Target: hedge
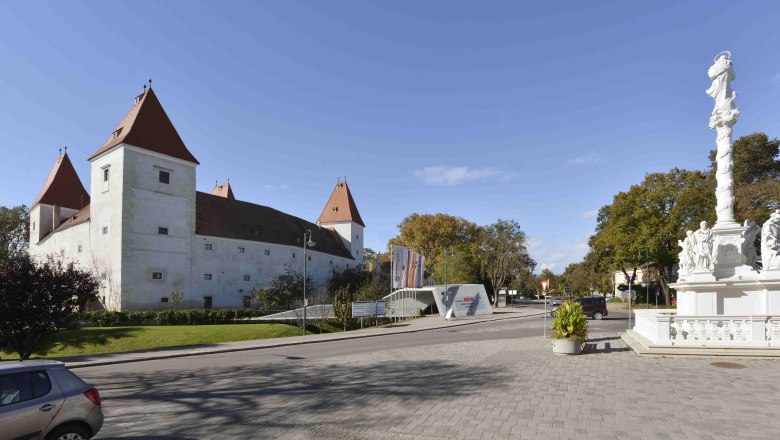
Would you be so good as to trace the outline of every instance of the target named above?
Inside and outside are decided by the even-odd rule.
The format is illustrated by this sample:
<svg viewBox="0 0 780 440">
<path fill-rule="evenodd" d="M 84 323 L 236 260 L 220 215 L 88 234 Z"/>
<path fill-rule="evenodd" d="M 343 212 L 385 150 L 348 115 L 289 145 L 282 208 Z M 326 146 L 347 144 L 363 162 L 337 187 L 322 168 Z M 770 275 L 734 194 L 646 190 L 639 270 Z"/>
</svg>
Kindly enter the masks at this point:
<svg viewBox="0 0 780 440">
<path fill-rule="evenodd" d="M 167 325 L 196 325 L 219 324 L 228 324 L 244 318 L 254 317 L 264 315 L 261 311 L 250 309 L 221 309 L 207 310 L 171 310 L 149 311 L 134 311 L 120 312 L 107 310 L 83 312 L 80 316 L 80 320 L 83 326 L 106 327 L 128 326 Z"/>
</svg>

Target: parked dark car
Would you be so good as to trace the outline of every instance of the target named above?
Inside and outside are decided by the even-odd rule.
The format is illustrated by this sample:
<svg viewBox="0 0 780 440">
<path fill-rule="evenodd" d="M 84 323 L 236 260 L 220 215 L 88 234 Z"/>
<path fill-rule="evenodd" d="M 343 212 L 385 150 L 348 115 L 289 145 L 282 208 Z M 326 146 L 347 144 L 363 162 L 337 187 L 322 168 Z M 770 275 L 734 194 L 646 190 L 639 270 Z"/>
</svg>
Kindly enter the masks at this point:
<svg viewBox="0 0 780 440">
<path fill-rule="evenodd" d="M 590 296 L 586 297 L 576 298 L 573 301 L 582 305 L 584 314 L 591 317 L 596 320 L 600 320 L 609 315 L 608 314 L 606 302 L 606 298 L 601 296 Z M 553 308 L 550 313 L 550 317 L 555 317 L 555 315 L 560 306 L 560 305 Z"/>
<path fill-rule="evenodd" d="M 65 368 L 62 362 L 29 360 L 22 362 L 14 362 L 0 363 L 0 438 L 9 439 L 86 440 L 98 433 L 104 423 L 100 396 L 96 389 L 86 384 L 77 376 Z"/>
</svg>

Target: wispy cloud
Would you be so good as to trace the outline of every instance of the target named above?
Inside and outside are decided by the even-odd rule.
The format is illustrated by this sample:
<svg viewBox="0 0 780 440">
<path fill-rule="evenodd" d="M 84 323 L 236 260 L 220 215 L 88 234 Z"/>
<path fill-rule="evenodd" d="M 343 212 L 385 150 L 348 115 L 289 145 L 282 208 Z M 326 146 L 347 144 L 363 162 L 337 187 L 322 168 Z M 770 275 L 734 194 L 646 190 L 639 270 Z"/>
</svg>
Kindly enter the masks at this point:
<svg viewBox="0 0 780 440">
<path fill-rule="evenodd" d="M 290 188 L 289 185 L 285 184 L 268 184 L 264 186 L 265 189 L 271 191 L 276 191 L 285 190 Z"/>
<path fill-rule="evenodd" d="M 528 239 L 527 246 L 530 254 L 537 262 L 537 266 L 535 270 L 538 273 L 545 269 L 548 269 L 557 274 L 562 273 L 569 264 L 582 261 L 588 250 L 587 238 L 579 240 L 567 241 L 555 241 L 533 236 Z"/>
<path fill-rule="evenodd" d="M 586 155 L 574 157 L 568 160 L 568 164 L 574 166 L 591 165 L 595 165 L 603 163 L 603 159 L 593 154 L 588 154 L 590 155 Z"/>
<path fill-rule="evenodd" d="M 581 218 L 586 219 L 594 218 L 598 215 L 599 211 L 600 210 L 590 210 L 588 211 L 582 212 L 580 216 Z"/>
<path fill-rule="evenodd" d="M 483 168 L 479 169 L 471 168 L 467 166 L 457 167 L 431 166 L 415 171 L 415 175 L 420 179 L 431 185 L 450 186 L 454 186 L 469 182 L 478 181 L 484 181 L 490 179 L 502 182 L 510 181 L 513 176 L 511 174 L 494 167 Z"/>
</svg>

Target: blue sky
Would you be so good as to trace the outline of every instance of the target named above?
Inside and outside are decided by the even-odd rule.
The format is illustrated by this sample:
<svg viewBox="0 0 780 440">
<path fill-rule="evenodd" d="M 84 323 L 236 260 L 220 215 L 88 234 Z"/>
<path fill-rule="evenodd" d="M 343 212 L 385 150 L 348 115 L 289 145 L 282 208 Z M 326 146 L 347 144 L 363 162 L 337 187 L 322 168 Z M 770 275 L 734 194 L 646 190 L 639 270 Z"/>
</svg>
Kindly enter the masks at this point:
<svg viewBox="0 0 780 440">
<path fill-rule="evenodd" d="M 548 2 L 360 1 L 176 2 L 0 2 L 0 205 L 30 204 L 43 183 L 60 147 L 66 144 L 83 182 L 89 182 L 87 157 L 102 144 L 127 111 L 148 77 L 182 138 L 199 161 L 197 190 L 210 191 L 215 181 L 229 178 L 239 199 L 270 206 L 312 221 L 318 217 L 338 176 L 346 176 L 366 225 L 366 246 L 382 250 L 402 219 L 413 212 L 454 214 L 483 225 L 511 217 L 529 234 L 531 254 L 540 264 L 559 272 L 583 256 L 599 208 L 648 173 L 676 167 L 704 169 L 715 138 L 707 123 L 713 102 L 704 92 L 709 85 L 706 72 L 716 52 L 732 50 L 741 119 L 735 127 L 735 136 L 760 131 L 780 137 L 780 2 Z"/>
</svg>

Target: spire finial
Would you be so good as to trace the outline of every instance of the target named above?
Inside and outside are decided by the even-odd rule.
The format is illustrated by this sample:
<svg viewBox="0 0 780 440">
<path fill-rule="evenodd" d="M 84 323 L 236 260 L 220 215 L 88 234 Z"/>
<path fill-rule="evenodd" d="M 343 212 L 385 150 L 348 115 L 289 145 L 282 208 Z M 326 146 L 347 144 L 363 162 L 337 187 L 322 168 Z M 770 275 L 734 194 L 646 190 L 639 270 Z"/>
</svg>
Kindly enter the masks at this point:
<svg viewBox="0 0 780 440">
<path fill-rule="evenodd" d="M 62 150 L 60 147 L 58 150 L 58 155 L 61 156 L 62 156 Z"/>
<path fill-rule="evenodd" d="M 65 154 L 67 154 L 67 147 L 65 144 L 64 149 Z"/>
<path fill-rule="evenodd" d="M 144 93 L 145 93 L 147 88 L 146 83 L 145 85 L 144 83 L 143 88 Z"/>
<path fill-rule="evenodd" d="M 219 180 L 215 180 L 215 187 L 219 186 L 218 181 Z"/>
<path fill-rule="evenodd" d="M 148 80 L 149 86 L 150 91 L 152 87 L 152 80 L 151 78 Z"/>
<path fill-rule="evenodd" d="M 230 178 L 228 178 L 227 181 L 228 185 L 230 182 Z"/>
</svg>

